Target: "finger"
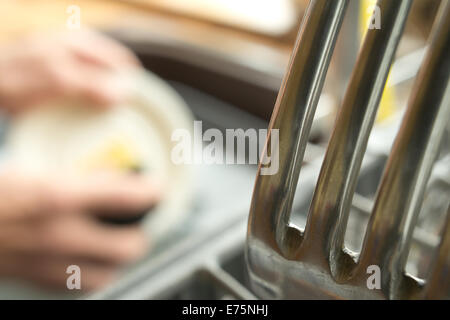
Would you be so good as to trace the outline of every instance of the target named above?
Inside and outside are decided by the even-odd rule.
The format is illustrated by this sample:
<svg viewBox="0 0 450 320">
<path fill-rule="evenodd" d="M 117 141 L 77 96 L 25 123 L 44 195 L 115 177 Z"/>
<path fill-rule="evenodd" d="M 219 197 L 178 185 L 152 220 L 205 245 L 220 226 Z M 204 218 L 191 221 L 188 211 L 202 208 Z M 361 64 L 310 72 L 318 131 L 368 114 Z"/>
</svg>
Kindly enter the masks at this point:
<svg viewBox="0 0 450 320">
<path fill-rule="evenodd" d="M 100 34 L 92 32 L 84 32 L 74 36 L 63 36 L 63 43 L 68 46 L 79 60 L 107 68 L 113 70 L 121 70 L 125 68 L 131 68 L 140 66 L 140 62 L 132 52 L 124 46 L 115 41 Z"/>
<path fill-rule="evenodd" d="M 40 230 L 39 240 L 36 240 L 40 248 L 35 248 L 34 252 L 40 251 L 42 253 L 58 256 L 73 256 L 100 262 L 119 265 L 131 263 L 143 257 L 148 252 L 148 239 L 142 230 L 136 227 L 117 228 L 105 226 L 96 222 L 92 217 L 80 214 L 76 215 L 63 215 L 53 219 Z"/>
<path fill-rule="evenodd" d="M 81 257 L 101 262 L 106 262 L 119 265 L 133 262 L 143 257 L 147 251 L 148 245 L 148 238 L 139 227 L 126 227 L 118 228 L 106 226 L 98 223 L 92 216 L 80 214 L 61 214 L 57 216 L 40 217 L 39 222 L 32 219 L 21 222 L 9 223 L 5 226 L 0 224 L 0 256 L 15 253 L 25 255 L 32 253 L 46 255 L 50 254 L 60 256 L 67 255 Z"/>
<path fill-rule="evenodd" d="M 130 94 L 130 91 L 118 76 L 106 73 L 100 70 L 92 68 L 82 68 L 85 69 L 77 73 L 73 73 L 73 77 L 72 82 L 74 95 L 82 98 L 96 106 L 103 107 L 107 107 L 116 105 L 125 101 Z M 91 79 L 88 82 L 87 79 Z"/>
<path fill-rule="evenodd" d="M 64 188 L 60 188 L 61 184 L 58 180 L 52 182 L 54 199 L 55 205 L 63 210 L 72 210 L 76 211 L 83 210 L 92 211 L 99 210 L 103 211 L 130 212 L 140 211 L 151 207 L 161 200 L 163 187 L 157 179 L 143 176 L 113 173 L 105 173 L 103 174 L 96 174 L 83 177 L 74 177 L 64 182 Z"/>
<path fill-rule="evenodd" d="M 52 92 L 53 97 L 64 97 L 76 100 L 83 100 L 96 106 L 110 106 L 125 101 L 130 91 L 126 84 L 118 75 L 97 66 L 81 64 L 75 61 L 70 61 L 69 63 L 65 63 L 63 67 L 53 70 L 52 75 Z"/>
<path fill-rule="evenodd" d="M 33 219 L 46 214 L 53 209 L 53 195 L 49 184 L 45 177 L 29 174 L 25 175 L 15 171 L 10 168 L 0 176 L 0 197 L 4 200 L 0 202 L 0 225 L 8 225 L 14 222 Z"/>
<path fill-rule="evenodd" d="M 96 174 L 83 177 L 77 176 L 42 176 L 29 174 L 25 175 L 11 171 L 0 176 L 0 194 L 3 199 L 8 199 L 8 201 L 0 201 L 0 223 L 3 224 L 15 221 L 19 222 L 32 219 L 40 219 L 44 216 L 51 216 L 57 214 L 65 214 L 73 212 L 88 211 L 104 211 L 123 212 L 123 214 L 137 212 L 150 208 L 162 198 L 162 187 L 158 180 L 142 176 L 118 174 Z"/>
<path fill-rule="evenodd" d="M 13 111 L 22 107 L 28 107 L 59 98 L 68 98 L 77 101 L 84 100 L 96 106 L 107 106 L 123 102 L 127 96 L 128 91 L 125 85 L 121 83 L 119 77 L 114 75 L 110 72 L 97 66 L 82 64 L 67 57 L 53 58 L 53 63 L 43 66 L 44 62 L 37 65 L 31 65 L 26 72 L 9 72 L 13 75 L 6 84 L 0 84 L 3 92 L 3 96 L 6 106 Z M 34 77 L 30 77 L 29 73 L 34 74 Z"/>
<path fill-rule="evenodd" d="M 25 53 L 21 53 L 11 58 L 5 70 L 1 70 L 5 76 L 0 78 L 0 85 L 3 107 L 16 108 L 25 107 L 34 104 L 40 103 L 53 95 L 59 84 L 61 70 L 65 70 L 67 63 L 67 59 L 62 59 L 59 53 L 52 53 L 51 63 L 48 56 L 40 53 L 33 53 L 33 51 L 25 50 Z"/>
<path fill-rule="evenodd" d="M 0 256 L 13 252 L 24 253 L 31 252 L 36 249 L 37 244 L 35 240 L 35 236 L 33 232 L 29 232 L 33 230 L 34 223 L 28 220 L 23 221 L 17 220 L 11 221 L 4 221 L 0 222 Z M 2 262 L 0 261 L 0 267 Z"/>
</svg>

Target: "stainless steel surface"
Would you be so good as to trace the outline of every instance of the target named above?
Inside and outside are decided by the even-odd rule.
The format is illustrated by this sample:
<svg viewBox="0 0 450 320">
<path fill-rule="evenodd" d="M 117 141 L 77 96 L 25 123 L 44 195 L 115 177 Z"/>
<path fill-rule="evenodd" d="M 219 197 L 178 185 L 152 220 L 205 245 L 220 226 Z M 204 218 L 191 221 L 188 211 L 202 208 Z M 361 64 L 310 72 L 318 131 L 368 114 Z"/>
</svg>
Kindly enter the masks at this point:
<svg viewBox="0 0 450 320">
<path fill-rule="evenodd" d="M 371 215 L 360 255 L 350 251 L 343 245 L 352 201 L 358 176 L 382 91 L 384 87 L 389 69 L 407 17 L 411 1 L 378 1 L 381 12 L 381 29 L 368 31 L 340 111 L 330 143 L 323 163 L 304 231 L 293 224 L 290 215 L 293 198 L 316 101 L 315 97 L 319 94 L 323 68 L 326 64 L 328 55 L 322 56 L 324 48 L 332 49 L 339 18 L 345 6 L 344 2 L 312 0 L 300 31 L 297 45 L 271 120 L 270 129 L 280 129 L 280 172 L 272 176 L 257 176 L 249 219 L 246 253 L 251 283 L 256 295 L 263 298 L 301 298 L 398 299 L 428 297 L 444 298 L 449 295 L 449 279 L 442 274 L 448 268 L 448 221 L 433 272 L 429 277 L 429 284 L 423 289 L 423 280 L 406 275 L 405 268 L 414 229 L 424 196 L 425 188 L 450 116 L 449 60 L 450 2 L 443 2 L 429 45 L 429 50 L 416 81 L 407 111 L 393 149 L 389 157 Z M 381 290 L 370 290 L 367 286 L 367 266 L 376 265 L 381 268 Z M 337 19 L 328 18 L 329 25 L 317 22 L 326 14 Z M 309 53 L 324 60 L 307 60 Z"/>
<path fill-rule="evenodd" d="M 270 129 L 266 146 L 271 144 L 271 132 L 278 129 L 280 134 L 279 159 L 282 168 L 276 175 L 258 175 L 253 198 L 260 200 L 252 202 L 252 211 L 259 214 L 252 214 L 249 223 L 250 234 L 257 239 L 264 238 L 273 250 L 280 251 L 280 254 L 290 256 L 290 242 L 297 238 L 296 229 L 288 228 L 291 206 L 315 111 L 336 40 L 345 12 L 348 1 L 311 1 L 304 18 L 287 74 L 282 85 L 269 127 Z"/>
<path fill-rule="evenodd" d="M 386 295 L 391 298 L 415 298 L 420 290 L 419 283 L 403 274 L 407 256 L 409 251 L 411 237 L 424 196 L 424 192 L 434 163 L 438 155 L 442 139 L 450 117 L 450 58 L 449 54 L 450 46 L 450 2 L 444 1 L 432 33 L 428 52 L 412 91 L 407 111 L 386 167 L 376 200 L 362 252 L 356 273 L 362 274 L 363 269 L 369 265 L 378 264 L 386 275 L 381 282 L 384 286 Z M 442 287 L 449 287 L 445 290 L 450 291 L 449 280 L 440 283 Z"/>
<path fill-rule="evenodd" d="M 438 299 L 444 297 L 449 298 L 449 286 L 448 271 L 450 267 L 450 254 L 449 256 L 450 248 L 450 205 L 447 214 L 447 218 L 443 230 L 444 230 L 438 252 L 436 254 L 434 259 L 434 263 L 430 271 L 429 277 L 424 290 L 422 297 L 429 299 Z"/>
</svg>

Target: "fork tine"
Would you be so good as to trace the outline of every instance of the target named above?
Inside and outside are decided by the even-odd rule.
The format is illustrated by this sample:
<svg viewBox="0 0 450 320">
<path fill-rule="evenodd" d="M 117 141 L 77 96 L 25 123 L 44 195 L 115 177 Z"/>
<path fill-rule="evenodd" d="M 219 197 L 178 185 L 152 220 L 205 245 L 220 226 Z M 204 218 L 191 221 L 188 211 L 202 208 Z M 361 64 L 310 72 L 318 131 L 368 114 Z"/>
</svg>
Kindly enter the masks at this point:
<svg viewBox="0 0 450 320">
<path fill-rule="evenodd" d="M 424 297 L 427 299 L 450 299 L 450 279 L 448 273 L 450 269 L 450 206 L 449 206 L 445 225 L 442 234 L 441 242 L 438 251 L 435 256 L 431 272 L 424 289 Z"/>
<path fill-rule="evenodd" d="M 269 127 L 269 132 L 264 153 L 272 143 L 272 130 L 279 130 L 280 146 L 276 145 L 274 149 L 279 149 L 279 156 L 280 170 L 273 175 L 262 175 L 262 170 L 266 169 L 264 164 L 260 163 L 254 189 L 249 219 L 248 244 L 252 245 L 255 240 L 261 240 L 276 251 L 282 250 L 285 256 L 289 256 L 290 248 L 296 247 L 301 238 L 300 233 L 295 229 L 288 226 L 292 202 L 313 118 L 340 27 L 348 4 L 348 0 L 311 0 L 306 13 L 288 69 L 282 84 Z"/>
<path fill-rule="evenodd" d="M 450 1 L 444 1 L 441 6 L 438 18 L 433 29 L 428 53 L 422 66 L 411 95 L 407 111 L 387 164 L 376 199 L 373 212 L 368 225 L 358 267 L 356 273 L 360 275 L 365 274 L 368 266 L 373 265 L 379 265 L 382 273 L 382 290 L 388 294 L 390 298 L 401 298 L 403 285 L 405 284 L 404 269 L 409 249 L 412 232 L 423 200 L 424 192 L 432 167 L 438 153 L 441 139 L 450 116 L 450 85 L 449 81 L 450 65 Z"/>
<path fill-rule="evenodd" d="M 392 61 L 404 28 L 412 1 L 379 1 L 378 5 L 382 14 L 381 29 L 377 30 L 368 30 L 341 107 L 333 133 L 324 159 L 308 217 L 305 233 L 304 245 L 309 248 L 314 247 L 314 252 L 323 262 L 329 260 L 331 271 L 337 280 L 342 277 L 341 266 L 347 266 L 352 264 L 352 259 L 348 260 L 349 255 L 343 254 L 344 235 L 356 182 L 370 133 Z"/>
</svg>

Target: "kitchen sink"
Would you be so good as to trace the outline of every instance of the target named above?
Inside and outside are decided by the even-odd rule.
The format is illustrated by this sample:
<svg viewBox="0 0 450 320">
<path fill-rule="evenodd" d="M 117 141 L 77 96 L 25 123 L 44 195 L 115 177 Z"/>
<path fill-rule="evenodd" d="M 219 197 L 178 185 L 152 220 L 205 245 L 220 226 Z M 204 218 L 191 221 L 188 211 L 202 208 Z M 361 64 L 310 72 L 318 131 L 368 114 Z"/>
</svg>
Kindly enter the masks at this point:
<svg viewBox="0 0 450 320">
<path fill-rule="evenodd" d="M 257 299 L 248 280 L 246 261 L 244 253 L 248 216 L 257 169 L 257 165 L 196 165 L 195 201 L 184 220 L 179 222 L 172 232 L 158 242 L 146 258 L 124 272 L 120 279 L 103 290 L 81 297 L 89 299 Z M 203 64 L 198 62 L 209 58 L 207 54 L 189 51 L 190 61 L 173 54 L 176 49 L 166 43 L 149 44 L 135 39 L 125 39 L 115 36 L 135 50 L 145 66 L 169 82 L 184 99 L 197 120 L 202 120 L 204 129 L 215 128 L 221 130 L 243 128 L 266 129 L 284 70 L 266 74 L 268 81 L 254 80 L 265 78 L 261 70 L 248 70 L 231 61 L 222 61 L 220 56 L 212 58 Z M 390 145 L 393 141 L 387 141 L 385 136 L 375 128 L 363 164 L 347 228 L 346 245 L 350 250 L 358 252 L 385 164 L 389 148 L 380 149 L 379 144 Z M 334 116 L 332 108 L 321 108 L 319 103 L 318 116 L 315 120 L 294 200 L 291 218 L 292 223 L 301 228 L 305 226 L 308 211 L 320 169 L 328 139 L 326 129 L 330 130 Z M 432 254 L 438 243 L 438 233 L 436 229 L 444 215 L 449 203 L 442 203 L 434 210 L 438 212 L 431 222 L 424 216 L 416 231 L 411 257 L 407 268 L 411 273 L 423 276 Z M 448 157 L 442 156 L 440 168 L 430 183 L 430 190 L 427 194 L 429 201 L 424 206 L 433 204 L 433 196 L 449 190 Z M 236 72 L 232 74 L 207 67 L 213 63 L 229 63 Z M 74 295 L 63 295 L 64 298 L 81 298 Z M 37 293 L 38 298 L 48 297 Z"/>
</svg>

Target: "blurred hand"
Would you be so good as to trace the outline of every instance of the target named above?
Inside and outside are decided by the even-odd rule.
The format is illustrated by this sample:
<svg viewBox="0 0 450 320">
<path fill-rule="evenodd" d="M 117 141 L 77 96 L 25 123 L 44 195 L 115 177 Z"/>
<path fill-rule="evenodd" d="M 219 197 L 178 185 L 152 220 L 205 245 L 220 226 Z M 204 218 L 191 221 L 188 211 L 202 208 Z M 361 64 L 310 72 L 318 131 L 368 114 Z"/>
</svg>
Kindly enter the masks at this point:
<svg viewBox="0 0 450 320">
<path fill-rule="evenodd" d="M 0 47 L 0 106 L 14 112 L 19 111 L 24 108 L 44 102 L 49 99 L 64 97 L 82 99 L 99 106 L 107 106 L 122 100 L 126 96 L 125 88 L 121 87 L 111 75 L 118 70 L 136 68 L 139 64 L 137 58 L 127 49 L 118 43 L 101 35 L 89 32 L 71 32 L 67 33 L 31 37 L 16 43 Z"/>
<path fill-rule="evenodd" d="M 117 227 L 100 223 L 92 213 L 99 211 L 124 212 L 141 211 L 152 206 L 160 197 L 160 188 L 146 177 L 105 174 L 81 178 L 67 177 L 39 177 L 10 172 L 0 174 L 0 277 L 25 279 L 46 287 L 65 289 L 67 277 L 66 270 L 69 265 L 78 265 L 81 269 L 81 285 L 83 290 L 90 290 L 98 288 L 112 280 L 121 267 L 142 257 L 146 252 L 147 241 L 142 231 L 136 226 Z"/>
</svg>

